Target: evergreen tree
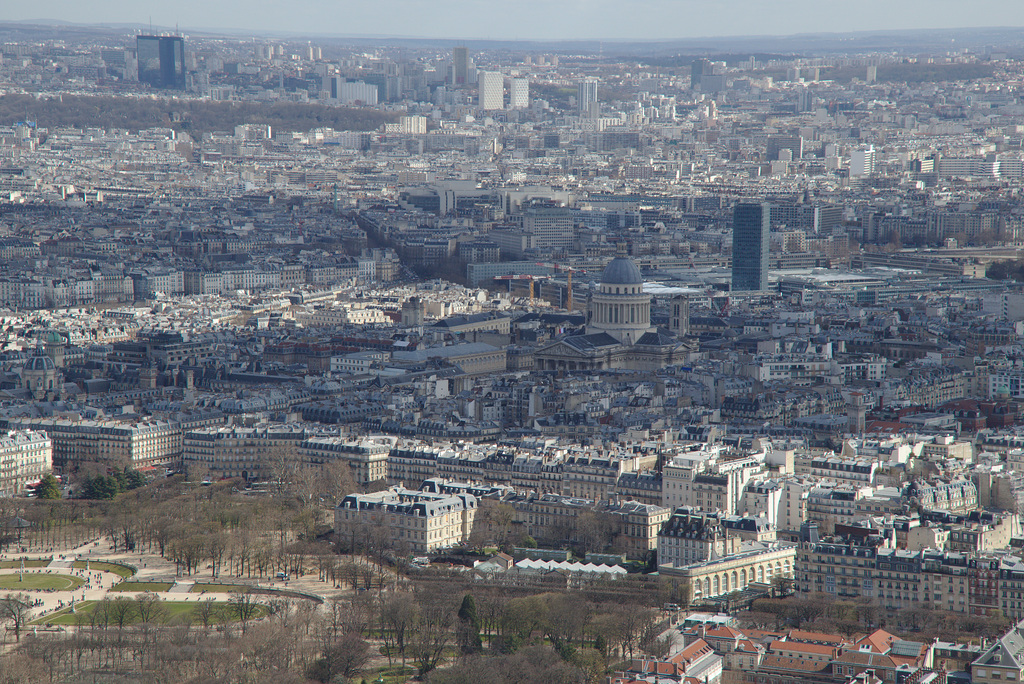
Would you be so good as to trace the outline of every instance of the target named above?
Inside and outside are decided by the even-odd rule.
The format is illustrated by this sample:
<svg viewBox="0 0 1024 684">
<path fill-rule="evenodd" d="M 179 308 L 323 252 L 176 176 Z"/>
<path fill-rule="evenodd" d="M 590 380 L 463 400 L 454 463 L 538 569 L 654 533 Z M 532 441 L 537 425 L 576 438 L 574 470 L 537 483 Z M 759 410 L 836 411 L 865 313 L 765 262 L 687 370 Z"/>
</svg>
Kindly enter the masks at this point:
<svg viewBox="0 0 1024 684">
<path fill-rule="evenodd" d="M 458 614 L 460 620 L 471 623 L 473 627 L 479 629 L 479 621 L 475 601 L 471 595 L 467 594 L 464 598 L 460 607 Z"/>
<path fill-rule="evenodd" d="M 464 598 L 458 612 L 459 624 L 457 636 L 460 648 L 464 654 L 470 654 L 482 650 L 482 640 L 480 634 L 480 625 L 475 602 L 471 594 L 467 594 Z"/>
<path fill-rule="evenodd" d="M 63 496 L 60 484 L 54 475 L 47 473 L 44 477 L 36 489 L 37 497 L 41 499 L 54 500 L 59 499 Z"/>
</svg>

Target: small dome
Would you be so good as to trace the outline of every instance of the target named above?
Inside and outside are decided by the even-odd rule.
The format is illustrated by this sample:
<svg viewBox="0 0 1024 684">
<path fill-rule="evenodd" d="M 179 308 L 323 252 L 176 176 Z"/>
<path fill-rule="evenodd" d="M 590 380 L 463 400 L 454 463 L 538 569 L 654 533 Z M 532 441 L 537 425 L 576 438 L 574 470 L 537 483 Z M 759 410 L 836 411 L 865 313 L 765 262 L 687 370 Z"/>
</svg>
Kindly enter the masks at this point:
<svg viewBox="0 0 1024 684">
<path fill-rule="evenodd" d="M 639 269 L 631 259 L 621 256 L 615 258 L 608 264 L 603 272 L 601 279 L 601 284 L 626 285 L 638 285 L 643 283 L 643 278 Z"/>
<path fill-rule="evenodd" d="M 55 370 L 55 365 L 52 359 L 44 353 L 40 353 L 36 352 L 27 362 L 24 368 L 27 371 L 51 371 Z"/>
<path fill-rule="evenodd" d="M 67 345 L 67 338 L 64 334 L 49 328 L 42 338 L 42 340 L 47 346 L 58 345 Z"/>
</svg>

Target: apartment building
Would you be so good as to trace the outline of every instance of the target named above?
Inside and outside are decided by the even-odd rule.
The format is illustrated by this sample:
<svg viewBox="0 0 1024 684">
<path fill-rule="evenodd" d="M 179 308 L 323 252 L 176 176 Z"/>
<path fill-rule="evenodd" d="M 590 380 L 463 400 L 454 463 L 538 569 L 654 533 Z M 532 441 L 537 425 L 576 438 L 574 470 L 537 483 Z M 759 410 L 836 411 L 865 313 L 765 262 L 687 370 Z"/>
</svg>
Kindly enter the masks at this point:
<svg viewBox="0 0 1024 684">
<path fill-rule="evenodd" d="M 8 428 L 45 432 L 52 441 L 53 467 L 57 469 L 71 468 L 90 462 L 106 464 L 112 467 L 130 467 L 136 469 L 180 464 L 182 452 L 182 437 L 179 423 L 156 420 L 141 420 L 130 422 L 61 419 L 57 418 L 11 418 L 6 421 Z"/>
<path fill-rule="evenodd" d="M 987 576 L 993 573 L 998 574 L 998 562 L 994 570 L 987 562 L 963 554 L 943 552 L 933 549 L 911 551 L 892 548 L 893 539 L 883 537 L 868 528 L 847 528 L 842 529 L 842 535 L 800 544 L 796 560 L 796 588 L 799 592 L 820 593 L 842 599 L 871 599 L 887 610 L 893 611 L 927 606 L 963 614 L 984 614 L 994 608 L 999 601 L 997 582 Z"/>
<path fill-rule="evenodd" d="M 608 684 L 637 684 L 641 682 L 700 682 L 704 684 L 719 684 L 722 680 L 723 660 L 707 642 L 698 639 L 676 654 L 661 660 L 647 657 L 632 659 L 628 667 L 621 671 L 617 671 L 607 679 Z"/>
<path fill-rule="evenodd" d="M 657 460 L 656 455 L 628 458 L 622 458 L 610 456 L 583 455 L 566 457 L 562 469 L 563 495 L 600 500 L 611 500 L 615 498 L 617 486 L 620 478 L 626 473 L 634 473 L 655 467 Z"/>
<path fill-rule="evenodd" d="M 298 446 L 298 455 L 302 462 L 313 466 L 338 461 L 346 462 L 351 470 L 356 483 L 361 486 L 376 482 L 386 481 L 388 456 L 394 443 L 394 438 L 383 437 L 379 438 L 366 438 L 356 440 L 334 436 L 315 436 L 302 441 Z"/>
<path fill-rule="evenodd" d="M 52 441 L 46 433 L 29 430 L 11 430 L 0 437 L 0 496 L 11 497 L 24 494 L 28 484 L 37 482 L 52 469 Z"/>
<path fill-rule="evenodd" d="M 662 527 L 671 514 L 670 510 L 659 505 L 632 501 L 607 503 L 598 510 L 615 520 L 618 539 L 618 548 L 625 551 L 628 556 L 636 558 L 644 558 L 648 553 L 657 549 L 659 545 L 659 534 Z"/>
<path fill-rule="evenodd" d="M 904 497 L 927 509 L 948 511 L 956 513 L 967 513 L 976 509 L 978 505 L 978 495 L 976 486 L 971 480 L 962 477 L 947 481 L 938 480 L 930 481 L 919 480 L 910 484 L 904 493 Z"/>
<path fill-rule="evenodd" d="M 808 474 L 815 478 L 834 480 L 841 483 L 863 486 L 874 484 L 874 477 L 879 465 L 878 463 L 860 459 L 846 459 L 835 457 L 818 457 L 810 459 L 809 472 L 803 473 L 799 463 L 797 465 L 797 474 Z"/>
<path fill-rule="evenodd" d="M 202 469 L 209 477 L 221 479 L 238 477 L 252 481 L 267 481 L 281 477 L 284 471 L 293 467 L 299 462 L 299 445 L 307 438 L 305 427 L 289 424 L 276 424 L 251 427 L 238 426 L 201 428 L 184 435 L 183 460 L 186 469 Z"/>
<path fill-rule="evenodd" d="M 832 534 L 837 525 L 849 525 L 862 515 L 859 502 L 872 494 L 874 489 L 870 487 L 860 487 L 848 484 L 838 484 L 826 481 L 814 486 L 808 491 L 807 502 L 807 520 L 815 522 L 825 534 Z"/>
<path fill-rule="evenodd" d="M 472 532 L 477 510 L 477 498 L 469 493 L 450 494 L 411 490 L 400 487 L 393 488 L 370 494 L 354 494 L 347 496 L 335 510 L 335 532 L 344 537 L 355 537 L 365 534 L 366 530 L 372 528 L 386 531 L 388 545 L 413 553 L 424 553 L 452 547 L 467 541 Z"/>
<path fill-rule="evenodd" d="M 736 553 L 741 545 L 738 535 L 728 534 L 719 515 L 687 507 L 680 507 L 675 510 L 660 531 L 658 539 L 659 563 L 664 565 L 681 566 L 704 561 L 714 558 Z"/>
<path fill-rule="evenodd" d="M 659 532 L 663 524 L 669 517 L 670 511 L 662 506 L 634 501 L 604 502 L 549 493 L 540 495 L 530 492 L 502 500 L 516 511 L 513 524 L 537 541 L 554 546 L 584 542 L 590 544 L 603 541 L 611 542 L 613 552 L 623 553 L 632 558 L 645 558 L 648 553 L 658 548 Z M 585 515 L 595 524 L 585 526 L 580 523 Z M 602 536 L 597 538 L 591 537 L 595 533 Z"/>
<path fill-rule="evenodd" d="M 676 463 L 666 467 L 663 476 L 663 489 L 662 504 L 668 507 L 688 506 L 707 511 L 718 511 L 728 514 L 740 513 L 741 503 L 747 483 L 764 469 L 763 463 L 756 456 L 748 458 L 727 460 L 723 459 L 708 463 L 697 463 L 694 468 L 688 463 Z"/>
</svg>

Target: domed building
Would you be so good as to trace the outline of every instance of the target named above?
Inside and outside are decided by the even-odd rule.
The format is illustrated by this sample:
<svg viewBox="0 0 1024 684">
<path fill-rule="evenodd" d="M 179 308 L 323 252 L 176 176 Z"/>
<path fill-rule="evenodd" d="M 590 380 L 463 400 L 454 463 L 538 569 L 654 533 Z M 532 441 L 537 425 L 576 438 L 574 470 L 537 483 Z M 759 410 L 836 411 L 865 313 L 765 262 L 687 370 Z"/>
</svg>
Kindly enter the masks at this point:
<svg viewBox="0 0 1024 684">
<path fill-rule="evenodd" d="M 642 370 L 653 370 L 684 362 L 686 355 L 696 347 L 690 342 L 678 338 L 651 325 L 651 296 L 643 292 L 643 276 L 634 262 L 627 257 L 621 245 L 620 252 L 604 269 L 600 282 L 588 301 L 585 334 L 566 336 L 534 352 L 536 370 L 557 371 L 621 369 Z"/>
<path fill-rule="evenodd" d="M 639 269 L 628 257 L 620 255 L 613 259 L 604 270 L 597 292 L 593 294 L 588 305 L 587 334 L 606 333 L 622 344 L 633 345 L 646 334 L 656 330 L 650 326 L 650 295 L 643 293 L 643 279 Z"/>
<path fill-rule="evenodd" d="M 29 390 L 36 401 L 51 400 L 59 397 L 62 379 L 52 358 L 48 355 L 43 347 L 39 345 L 25 363 L 21 374 L 25 389 Z"/>
<path fill-rule="evenodd" d="M 69 345 L 69 339 L 67 333 L 48 328 L 39 338 L 47 355 L 53 360 L 54 364 L 57 368 L 62 368 L 65 364 L 65 359 L 66 349 Z"/>
</svg>

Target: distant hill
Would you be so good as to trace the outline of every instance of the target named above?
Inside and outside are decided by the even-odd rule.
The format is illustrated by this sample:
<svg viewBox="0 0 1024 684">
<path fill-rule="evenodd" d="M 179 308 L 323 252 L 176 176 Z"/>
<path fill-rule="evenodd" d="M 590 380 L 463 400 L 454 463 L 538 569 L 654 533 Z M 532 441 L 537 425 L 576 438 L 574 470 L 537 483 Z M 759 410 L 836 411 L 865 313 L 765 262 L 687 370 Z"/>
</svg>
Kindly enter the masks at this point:
<svg viewBox="0 0 1024 684">
<path fill-rule="evenodd" d="M 0 96 L 0 124 L 6 125 L 23 120 L 34 120 L 39 127 L 82 127 L 123 128 L 133 131 L 156 127 L 167 127 L 197 136 L 210 132 L 232 132 L 237 124 L 269 124 L 277 130 L 304 131 L 319 127 L 330 127 L 338 130 L 369 131 L 377 129 L 384 123 L 395 121 L 397 116 L 372 110 L 329 106 L 320 104 L 217 102 L 158 99 L 142 99 L 122 97 L 65 95 L 39 99 L 30 95 L 13 94 Z"/>
</svg>

